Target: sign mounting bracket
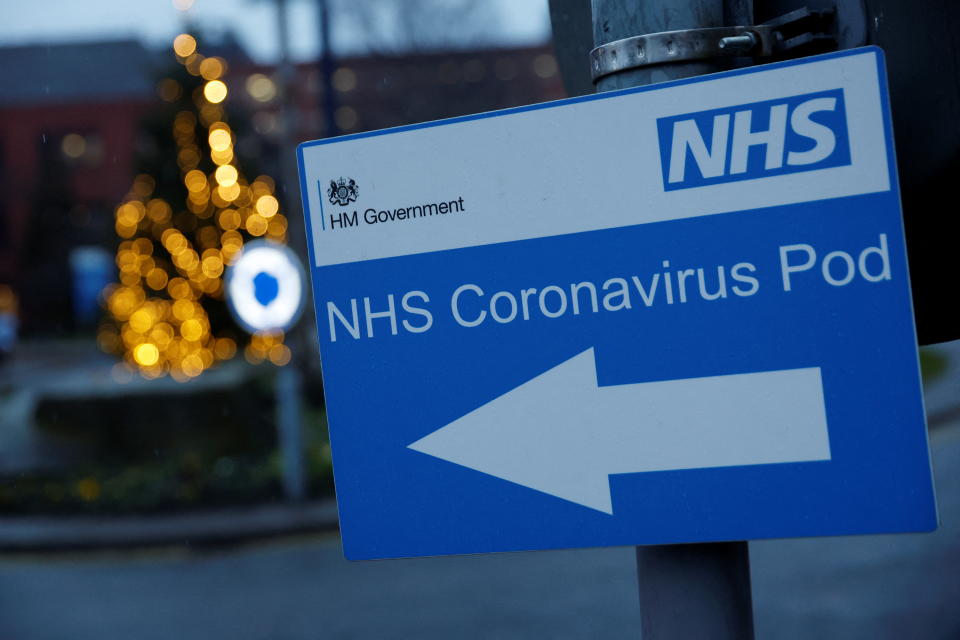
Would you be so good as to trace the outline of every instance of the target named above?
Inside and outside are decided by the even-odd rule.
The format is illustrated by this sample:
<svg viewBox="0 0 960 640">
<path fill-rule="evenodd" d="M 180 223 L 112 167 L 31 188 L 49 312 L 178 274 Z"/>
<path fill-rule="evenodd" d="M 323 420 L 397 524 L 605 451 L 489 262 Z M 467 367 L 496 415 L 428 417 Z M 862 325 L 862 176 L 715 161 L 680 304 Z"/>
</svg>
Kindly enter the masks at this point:
<svg viewBox="0 0 960 640">
<path fill-rule="evenodd" d="M 617 40 L 597 47 L 589 53 L 593 83 L 602 78 L 625 70 L 658 65 L 721 58 L 752 57 L 757 58 L 770 58 L 811 43 L 826 42 L 835 46 L 837 41 L 830 30 L 836 11 L 832 8 L 820 10 L 804 7 L 757 25 L 685 29 L 645 34 Z"/>
</svg>

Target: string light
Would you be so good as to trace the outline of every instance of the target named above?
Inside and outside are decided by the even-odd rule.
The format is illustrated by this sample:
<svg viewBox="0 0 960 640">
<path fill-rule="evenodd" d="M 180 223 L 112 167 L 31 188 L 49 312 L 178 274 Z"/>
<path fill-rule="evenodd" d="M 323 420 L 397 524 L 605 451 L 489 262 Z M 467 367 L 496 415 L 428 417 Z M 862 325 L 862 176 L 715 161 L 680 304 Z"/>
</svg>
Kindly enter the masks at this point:
<svg viewBox="0 0 960 640">
<path fill-rule="evenodd" d="M 180 382 L 192 380 L 220 361 L 229 360 L 241 353 L 251 362 L 269 362 L 281 367 L 293 358 L 282 334 L 252 336 L 242 349 L 233 338 L 216 334 L 205 305 L 222 301 L 224 271 L 242 250 L 247 238 L 265 236 L 282 243 L 286 240 L 287 220 L 281 213 L 272 178 L 262 175 L 248 183 L 234 153 L 234 133 L 226 121 L 222 104 L 229 93 L 225 78 L 227 64 L 222 58 L 202 56 L 195 37 L 186 32 L 175 37 L 172 44 L 178 62 L 191 74 L 203 78 L 202 89 L 193 93 L 170 78 L 158 85 L 158 97 L 169 103 L 192 99 L 194 105 L 177 111 L 170 130 L 178 151 L 169 163 L 175 163 L 187 195 L 180 206 L 155 194 L 158 185 L 153 177 L 142 173 L 135 178 L 125 199 L 115 208 L 115 229 L 121 240 L 115 257 L 120 280 L 104 290 L 105 304 L 113 322 L 102 326 L 96 339 L 103 350 L 120 354 L 124 360 L 115 367 L 114 378 L 124 382 L 133 370 L 150 379 L 168 375 Z M 273 82 L 262 76 L 255 86 L 261 99 L 272 97 Z M 178 9 L 188 9 L 193 0 L 173 0 Z"/>
</svg>

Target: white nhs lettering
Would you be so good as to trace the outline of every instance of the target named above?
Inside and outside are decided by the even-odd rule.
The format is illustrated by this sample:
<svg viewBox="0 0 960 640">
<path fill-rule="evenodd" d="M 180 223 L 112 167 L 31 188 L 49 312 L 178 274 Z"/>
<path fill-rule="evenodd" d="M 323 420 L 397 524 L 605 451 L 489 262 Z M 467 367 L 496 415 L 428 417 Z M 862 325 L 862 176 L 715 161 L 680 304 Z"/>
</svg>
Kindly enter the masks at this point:
<svg viewBox="0 0 960 640">
<path fill-rule="evenodd" d="M 837 97 L 816 97 L 796 104 L 777 104 L 762 107 L 770 110 L 767 129 L 753 130 L 753 116 L 758 109 L 746 109 L 714 115 L 711 139 L 708 145 L 696 121 L 692 118 L 673 121 L 669 162 L 668 183 L 681 183 L 687 179 L 687 159 L 691 156 L 704 179 L 745 174 L 750 170 L 759 173 L 759 167 L 748 167 L 751 147 L 764 147 L 763 172 L 781 169 L 784 165 L 796 167 L 816 164 L 830 157 L 837 145 L 837 135 L 831 128 L 812 119 L 812 114 L 836 111 Z M 788 123 L 793 133 L 812 142 L 813 146 L 804 150 L 785 150 L 788 131 Z"/>
</svg>

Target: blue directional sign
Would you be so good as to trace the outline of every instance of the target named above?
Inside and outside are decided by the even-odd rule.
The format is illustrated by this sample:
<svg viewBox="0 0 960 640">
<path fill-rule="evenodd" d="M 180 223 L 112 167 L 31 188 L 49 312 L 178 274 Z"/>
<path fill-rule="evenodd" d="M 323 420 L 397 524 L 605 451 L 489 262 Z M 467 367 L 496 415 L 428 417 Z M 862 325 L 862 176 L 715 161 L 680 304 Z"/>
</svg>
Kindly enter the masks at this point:
<svg viewBox="0 0 960 640">
<path fill-rule="evenodd" d="M 627 545 L 930 530 L 937 524 L 882 54 L 866 48 L 641 88 L 302 144 L 299 161 L 344 552 L 352 559 L 611 545 Z"/>
</svg>

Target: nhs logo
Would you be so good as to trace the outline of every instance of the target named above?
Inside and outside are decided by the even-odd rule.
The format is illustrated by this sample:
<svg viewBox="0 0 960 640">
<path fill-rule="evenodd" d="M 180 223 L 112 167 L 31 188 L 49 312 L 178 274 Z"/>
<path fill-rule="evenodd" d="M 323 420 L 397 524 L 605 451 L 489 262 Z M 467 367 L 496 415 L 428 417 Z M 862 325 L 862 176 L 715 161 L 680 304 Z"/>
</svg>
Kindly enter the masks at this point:
<svg viewBox="0 0 960 640">
<path fill-rule="evenodd" d="M 851 163 L 843 89 L 837 89 L 661 118 L 657 122 L 664 189 L 668 191 L 847 165 Z"/>
</svg>

